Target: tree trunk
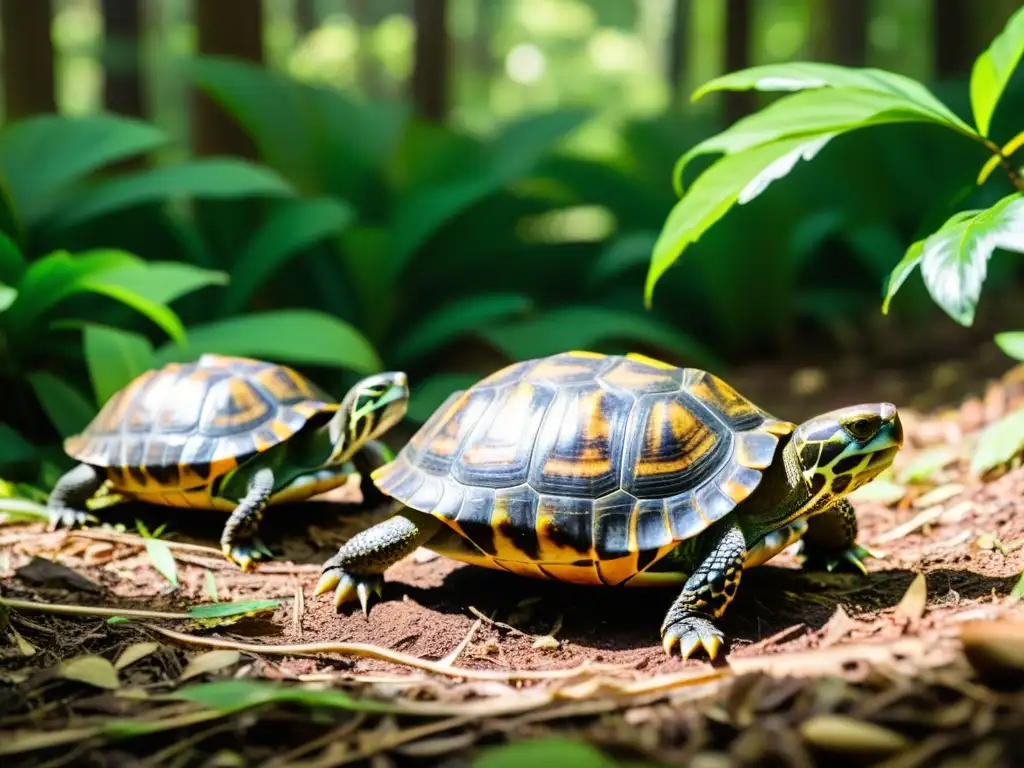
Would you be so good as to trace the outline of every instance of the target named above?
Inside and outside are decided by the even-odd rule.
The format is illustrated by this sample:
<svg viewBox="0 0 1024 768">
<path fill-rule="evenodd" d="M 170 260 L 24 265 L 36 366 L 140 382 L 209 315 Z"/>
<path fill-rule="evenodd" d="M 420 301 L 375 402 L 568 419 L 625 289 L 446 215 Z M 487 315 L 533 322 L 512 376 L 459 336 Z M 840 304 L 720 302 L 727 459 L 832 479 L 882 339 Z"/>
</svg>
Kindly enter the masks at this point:
<svg viewBox="0 0 1024 768">
<path fill-rule="evenodd" d="M 725 71 L 729 73 L 750 67 L 751 13 L 751 0 L 726 0 L 726 26 Z M 730 124 L 753 111 L 755 103 L 755 95 L 752 90 L 745 91 L 728 91 L 724 93 L 724 112 L 726 121 Z"/>
<path fill-rule="evenodd" d="M 52 24 L 51 0 L 0 0 L 0 23 L 3 33 L 3 43 L 0 64 L 3 69 L 5 122 L 9 122 L 31 115 L 56 112 L 54 65 L 54 51 L 51 28 Z"/>
<path fill-rule="evenodd" d="M 418 115 L 423 119 L 434 122 L 443 122 L 447 116 L 449 43 L 446 20 L 447 12 L 447 0 L 413 0 L 413 17 L 416 31 L 411 89 L 413 104 Z"/>
<path fill-rule="evenodd" d="M 103 60 L 104 82 L 104 105 L 107 110 L 128 116 L 143 117 L 145 113 L 141 77 L 141 25 L 139 0 L 100 0 L 104 25 Z"/>
<path fill-rule="evenodd" d="M 935 75 L 940 78 L 951 78 L 965 75 L 971 71 L 974 55 L 972 51 L 971 16 L 969 0 L 933 0 L 933 55 Z"/>
<path fill-rule="evenodd" d="M 867 55 L 867 32 L 870 15 L 868 0 L 819 0 L 813 4 L 812 19 L 812 30 L 815 60 L 855 67 L 865 66 Z"/>
<path fill-rule="evenodd" d="M 692 0 L 674 0 L 671 15 L 671 26 L 669 36 L 669 49 L 667 79 L 670 89 L 670 100 L 672 105 L 676 107 L 685 102 L 683 91 L 686 71 L 686 62 L 688 51 L 687 37 L 692 19 Z"/>
<path fill-rule="evenodd" d="M 263 14 L 262 3 L 255 0 L 193 0 L 193 7 L 199 54 L 231 57 L 260 64 L 264 64 L 263 37 Z M 193 103 L 193 148 L 196 156 L 227 155 L 255 158 L 257 153 L 251 141 L 238 125 L 211 98 L 195 88 Z"/>
</svg>

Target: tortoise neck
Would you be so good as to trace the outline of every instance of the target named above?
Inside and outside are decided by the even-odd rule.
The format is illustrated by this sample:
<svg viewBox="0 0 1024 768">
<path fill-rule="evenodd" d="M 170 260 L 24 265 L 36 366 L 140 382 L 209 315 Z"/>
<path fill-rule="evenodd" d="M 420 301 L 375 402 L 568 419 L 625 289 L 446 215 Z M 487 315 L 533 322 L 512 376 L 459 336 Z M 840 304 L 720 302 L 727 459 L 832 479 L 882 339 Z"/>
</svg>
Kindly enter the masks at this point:
<svg viewBox="0 0 1024 768">
<path fill-rule="evenodd" d="M 783 447 L 779 459 L 766 469 L 760 483 L 747 502 L 742 503 L 746 508 L 744 530 L 751 541 L 756 540 L 803 515 L 813 502 L 813 497 L 802 475 L 796 450 L 792 441 L 787 441 Z"/>
</svg>

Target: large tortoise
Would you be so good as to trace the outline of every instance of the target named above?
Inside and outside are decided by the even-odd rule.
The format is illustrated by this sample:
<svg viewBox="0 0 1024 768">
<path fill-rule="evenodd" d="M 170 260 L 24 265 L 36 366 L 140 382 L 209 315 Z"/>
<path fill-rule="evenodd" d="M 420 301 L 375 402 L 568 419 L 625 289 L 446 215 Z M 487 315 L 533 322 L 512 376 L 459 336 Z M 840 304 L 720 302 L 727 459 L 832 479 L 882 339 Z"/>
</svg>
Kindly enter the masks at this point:
<svg viewBox="0 0 1024 768">
<path fill-rule="evenodd" d="M 409 398 L 405 374 L 396 371 L 364 377 L 349 390 L 340 405 L 308 379 L 289 367 L 247 358 L 204 354 L 198 360 L 147 371 L 113 395 L 83 432 L 65 440 L 65 451 L 80 463 L 60 478 L 48 500 L 52 526 L 82 524 L 88 517 L 86 502 L 105 484 L 120 496 L 167 506 L 217 509 L 230 512 L 220 540 L 225 556 L 245 570 L 260 553 L 257 531 L 265 506 L 305 499 L 345 483 L 354 469 L 363 475 L 363 490 L 381 496 L 369 478 L 372 470 L 387 461 L 383 446 L 375 440 L 404 416 Z"/>
<path fill-rule="evenodd" d="M 372 474 L 379 488 L 400 503 L 390 518 L 352 537 L 324 564 L 316 595 L 336 587 L 337 607 L 357 596 L 365 613 L 370 592 L 381 593 L 383 571 L 421 545 L 454 559 L 532 577 L 595 585 L 682 585 L 682 591 L 666 614 L 661 630 L 665 651 L 688 657 L 701 646 L 714 659 L 725 637 L 714 623 L 735 597 L 743 569 L 763 563 L 802 537 L 805 563 L 832 567 L 843 562 L 864 570 L 861 558 L 871 553 L 856 543 L 857 521 L 846 495 L 888 468 L 902 445 L 903 431 L 895 406 L 887 403 L 856 405 L 820 415 L 799 425 L 772 417 L 708 371 L 675 367 L 640 355 L 612 356 L 576 351 L 510 365 L 464 391 L 453 393 L 392 461 Z"/>
</svg>

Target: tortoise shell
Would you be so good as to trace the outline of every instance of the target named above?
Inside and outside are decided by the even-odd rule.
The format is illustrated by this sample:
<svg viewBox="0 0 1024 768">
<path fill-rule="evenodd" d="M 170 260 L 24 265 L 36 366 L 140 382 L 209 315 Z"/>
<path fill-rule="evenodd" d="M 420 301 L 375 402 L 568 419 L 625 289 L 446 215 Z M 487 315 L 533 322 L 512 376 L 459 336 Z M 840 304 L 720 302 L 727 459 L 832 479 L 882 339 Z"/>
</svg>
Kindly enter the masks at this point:
<svg viewBox="0 0 1024 768">
<path fill-rule="evenodd" d="M 712 374 L 699 369 L 675 367 L 640 355 L 613 356 L 575 351 L 513 364 L 450 396 L 390 463 L 373 473 L 380 489 L 409 507 L 438 517 L 478 549 L 462 559 L 535 577 L 596 584 L 622 584 L 730 512 L 759 486 L 763 470 L 773 462 L 780 437 L 793 431 L 796 425 L 774 418 Z"/>
<path fill-rule="evenodd" d="M 288 367 L 252 359 L 205 354 L 195 362 L 170 364 L 144 373 L 113 395 L 83 432 L 65 440 L 65 451 L 75 460 L 105 469 L 114 488 L 138 495 L 174 489 L 199 491 L 252 455 L 286 441 L 316 416 L 335 413 L 337 404 L 315 384 Z M 197 498 L 187 506 L 201 505 L 204 499 Z"/>
</svg>

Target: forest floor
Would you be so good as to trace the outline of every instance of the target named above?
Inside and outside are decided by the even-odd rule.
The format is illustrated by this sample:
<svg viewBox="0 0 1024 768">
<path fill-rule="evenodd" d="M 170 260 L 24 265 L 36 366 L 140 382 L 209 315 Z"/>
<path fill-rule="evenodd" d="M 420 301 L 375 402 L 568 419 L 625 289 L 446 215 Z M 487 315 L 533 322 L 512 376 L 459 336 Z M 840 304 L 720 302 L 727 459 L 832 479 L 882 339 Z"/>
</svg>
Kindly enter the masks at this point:
<svg viewBox="0 0 1024 768">
<path fill-rule="evenodd" d="M 788 552 L 745 575 L 738 597 L 720 623 L 732 644 L 717 662 L 665 656 L 657 634 L 673 590 L 574 587 L 530 580 L 455 563 L 421 549 L 388 571 L 385 598 L 369 611 L 335 612 L 329 595 L 312 597 L 320 565 L 350 534 L 376 519 L 315 501 L 267 515 L 263 535 L 276 557 L 245 574 L 224 561 L 215 547 L 222 516 L 120 506 L 102 511 L 103 525 L 83 531 L 47 532 L 43 523 L 9 520 L 0 527 L 0 597 L 12 607 L 0 617 L 0 752 L 4 765 L 334 766 L 339 765 L 691 765 L 706 768 L 737 765 L 1014 765 L 1024 759 L 1024 608 L 1015 592 L 1024 542 L 1024 468 L 1010 467 L 979 478 L 969 467 L 979 430 L 1024 403 L 1024 365 L 986 382 L 979 366 L 971 393 L 948 404 L 902 408 L 907 442 L 889 479 L 870 484 L 856 500 L 862 542 L 877 552 L 865 575 L 802 571 Z M 889 397 L 861 377 L 844 391 L 813 371 L 794 376 L 758 369 L 729 376 L 734 386 L 791 420 L 858 398 Z M 277 601 L 242 618 L 200 619 L 182 613 L 211 602 Z M 167 562 L 135 533 L 137 518 L 151 531 L 165 521 L 176 587 L 154 565 Z M 334 493 L 335 500 L 359 501 L 353 485 Z M 893 387 L 912 386 L 914 376 L 892 374 Z M 942 376 L 929 368 L 932 386 Z"/>
</svg>

